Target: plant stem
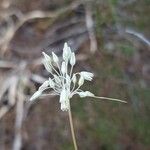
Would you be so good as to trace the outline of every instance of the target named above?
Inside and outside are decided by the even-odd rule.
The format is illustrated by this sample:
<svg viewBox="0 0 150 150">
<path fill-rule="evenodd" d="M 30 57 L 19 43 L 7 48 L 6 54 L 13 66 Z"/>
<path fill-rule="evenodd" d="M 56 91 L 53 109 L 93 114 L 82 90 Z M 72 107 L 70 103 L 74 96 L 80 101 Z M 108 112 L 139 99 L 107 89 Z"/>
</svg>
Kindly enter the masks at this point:
<svg viewBox="0 0 150 150">
<path fill-rule="evenodd" d="M 73 123 L 71 110 L 70 103 L 69 101 L 69 111 L 68 109 L 69 121 L 71 130 L 72 138 L 74 146 L 74 149 L 77 150 L 78 150 L 75 136 L 74 128 Z"/>
</svg>

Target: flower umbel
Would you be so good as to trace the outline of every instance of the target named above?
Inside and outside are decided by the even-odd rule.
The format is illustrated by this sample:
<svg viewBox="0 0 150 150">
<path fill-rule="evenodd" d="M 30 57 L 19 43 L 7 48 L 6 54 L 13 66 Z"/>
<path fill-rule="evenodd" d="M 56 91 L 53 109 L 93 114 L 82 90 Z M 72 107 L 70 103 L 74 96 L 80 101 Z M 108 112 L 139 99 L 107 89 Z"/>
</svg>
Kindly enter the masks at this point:
<svg viewBox="0 0 150 150">
<path fill-rule="evenodd" d="M 44 91 L 48 89 L 52 89 L 54 92 L 53 96 L 54 95 L 60 95 L 60 99 L 59 101 L 61 105 L 61 110 L 64 111 L 68 111 L 70 106 L 70 99 L 76 94 L 80 96 L 81 98 L 86 97 L 92 97 L 97 98 L 110 100 L 122 102 L 126 102 L 118 99 L 109 98 L 105 97 L 100 97 L 96 96 L 92 93 L 88 91 L 85 91 L 81 90 L 81 86 L 83 85 L 85 80 L 90 81 L 92 81 L 94 74 L 90 72 L 84 71 L 73 73 L 73 68 L 76 62 L 75 53 L 71 51 L 71 49 L 66 42 L 64 45 L 62 57 L 63 59 L 64 60 L 60 61 L 58 56 L 53 52 L 52 51 L 52 56 L 47 55 L 44 51 L 43 54 L 44 58 L 43 63 L 44 65 L 46 70 L 52 75 L 52 78 L 50 78 L 46 81 L 39 87 L 38 91 L 36 91 L 30 99 L 31 101 L 36 99 L 40 96 L 41 96 Z M 57 70 L 56 68 L 57 66 Z"/>
</svg>

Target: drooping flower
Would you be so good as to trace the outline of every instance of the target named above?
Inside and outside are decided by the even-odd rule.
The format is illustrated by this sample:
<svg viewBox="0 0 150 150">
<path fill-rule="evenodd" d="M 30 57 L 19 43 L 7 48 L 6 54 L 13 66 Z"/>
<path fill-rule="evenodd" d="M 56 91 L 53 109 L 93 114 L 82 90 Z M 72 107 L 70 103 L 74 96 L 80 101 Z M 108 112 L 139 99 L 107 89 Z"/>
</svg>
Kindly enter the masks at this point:
<svg viewBox="0 0 150 150">
<path fill-rule="evenodd" d="M 81 76 L 86 80 L 91 81 L 93 79 L 94 75 L 93 73 L 85 71 L 81 71 L 83 72 L 80 72 Z"/>
<path fill-rule="evenodd" d="M 92 81 L 94 74 L 90 72 L 84 71 L 79 72 L 77 73 L 73 73 L 73 68 L 76 62 L 76 60 L 74 52 L 71 52 L 71 48 L 69 47 L 67 43 L 65 43 L 64 46 L 63 51 L 63 55 L 62 53 L 63 59 L 61 63 L 57 55 L 53 52 L 52 51 L 52 56 L 47 55 L 44 51 L 43 53 L 44 57 L 43 63 L 45 67 L 46 70 L 50 73 L 52 77 L 45 81 L 33 95 L 30 99 L 31 101 L 36 99 L 41 96 L 44 91 L 48 89 L 52 89 L 53 90 L 55 95 L 60 95 L 60 97 L 59 101 L 61 105 L 61 110 L 64 111 L 68 111 L 70 106 L 70 99 L 76 94 L 80 96 L 81 98 L 86 97 L 92 97 L 97 98 L 110 100 L 122 102 L 126 102 L 118 99 L 109 98 L 105 97 L 98 97 L 96 96 L 92 93 L 88 91 L 85 91 L 81 90 L 81 86 L 83 85 L 85 80 L 90 81 Z M 53 64 L 55 63 L 55 66 Z M 54 67 L 57 66 L 57 70 L 56 67 Z M 79 78 L 76 77 L 79 76 Z M 70 68 L 69 66 L 70 64 Z"/>
</svg>

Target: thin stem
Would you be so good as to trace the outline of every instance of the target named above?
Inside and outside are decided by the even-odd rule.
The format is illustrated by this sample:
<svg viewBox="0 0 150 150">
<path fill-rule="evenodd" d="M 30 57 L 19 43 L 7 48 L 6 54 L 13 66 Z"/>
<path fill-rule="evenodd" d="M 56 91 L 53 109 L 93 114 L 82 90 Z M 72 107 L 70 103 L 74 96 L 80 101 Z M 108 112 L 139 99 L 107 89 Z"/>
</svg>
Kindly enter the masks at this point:
<svg viewBox="0 0 150 150">
<path fill-rule="evenodd" d="M 72 94 L 75 94 L 79 89 L 81 87 L 81 85 L 76 88 L 76 89 L 74 90 L 74 86 L 71 92 L 72 92 Z M 95 97 L 96 99 L 97 97 Z M 73 91 L 74 90 L 74 91 Z"/>
<path fill-rule="evenodd" d="M 50 64 L 50 65 L 57 75 L 60 76 L 61 74 L 55 69 L 51 63 Z M 52 75 L 53 75 L 53 74 L 52 73 Z"/>
<path fill-rule="evenodd" d="M 60 67 L 58 63 L 57 62 L 57 66 L 61 75 L 62 75 Z"/>
<path fill-rule="evenodd" d="M 73 69 L 73 65 L 71 65 L 70 76 L 71 79 Z"/>
<path fill-rule="evenodd" d="M 94 96 L 94 98 L 103 99 L 114 101 L 122 102 L 123 103 L 128 103 L 126 101 L 118 99 L 106 97 L 102 97 Z"/>
<path fill-rule="evenodd" d="M 69 101 L 69 111 L 68 109 L 69 121 L 71 130 L 72 138 L 74 146 L 74 149 L 77 150 L 78 150 L 77 144 L 75 136 L 74 128 L 73 123 L 71 110 L 70 103 Z"/>
</svg>

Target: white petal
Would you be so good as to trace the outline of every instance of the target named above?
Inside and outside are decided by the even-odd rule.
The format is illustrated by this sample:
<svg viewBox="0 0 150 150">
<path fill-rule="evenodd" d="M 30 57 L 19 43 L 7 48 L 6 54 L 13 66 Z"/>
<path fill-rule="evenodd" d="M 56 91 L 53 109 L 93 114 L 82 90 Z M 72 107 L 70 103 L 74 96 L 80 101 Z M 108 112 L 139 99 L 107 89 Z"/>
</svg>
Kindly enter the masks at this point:
<svg viewBox="0 0 150 150">
<path fill-rule="evenodd" d="M 68 45 L 67 43 L 64 44 L 63 53 L 63 59 L 66 61 L 68 61 L 70 57 L 71 53 L 71 49 Z"/>
<path fill-rule="evenodd" d="M 66 63 L 64 62 L 62 62 L 61 69 L 62 74 L 65 74 L 66 72 Z"/>
<path fill-rule="evenodd" d="M 51 57 L 44 52 L 41 53 L 43 54 L 46 61 L 50 61 L 51 63 Z"/>
<path fill-rule="evenodd" d="M 47 88 L 49 86 L 49 82 L 47 81 L 45 81 L 39 88 L 38 90 L 42 91 L 46 89 L 44 88 Z"/>
<path fill-rule="evenodd" d="M 81 98 L 86 97 L 86 93 L 84 92 L 79 92 L 77 93 Z"/>
<path fill-rule="evenodd" d="M 50 63 L 49 65 L 48 61 L 44 60 L 42 61 L 45 68 L 48 72 L 52 73 L 52 69 Z"/>
<path fill-rule="evenodd" d="M 75 53 L 73 51 L 71 54 L 70 60 L 70 64 L 73 66 L 74 66 L 76 62 Z"/>
<path fill-rule="evenodd" d="M 72 78 L 73 83 L 75 84 L 77 80 L 77 78 L 75 74 L 74 74 Z"/>
<path fill-rule="evenodd" d="M 56 63 L 60 62 L 59 61 L 59 59 L 57 55 L 53 52 L 52 53 L 53 61 Z"/>
<path fill-rule="evenodd" d="M 82 75 L 84 79 L 90 81 L 93 79 L 94 74 L 90 72 L 84 71 L 83 71 L 80 73 L 81 77 Z"/>
<path fill-rule="evenodd" d="M 41 96 L 42 92 L 43 91 L 36 91 L 32 96 L 30 99 L 30 101 L 32 101 L 36 99 L 40 96 Z"/>
<path fill-rule="evenodd" d="M 90 97 L 94 97 L 95 95 L 89 91 L 85 91 L 87 96 Z"/>
<path fill-rule="evenodd" d="M 86 97 L 94 97 L 94 94 L 88 91 L 84 91 L 86 92 L 77 92 L 77 93 L 81 98 Z"/>
<path fill-rule="evenodd" d="M 84 84 L 84 80 L 83 76 L 80 76 L 78 83 L 79 87 L 80 86 Z"/>
</svg>

